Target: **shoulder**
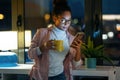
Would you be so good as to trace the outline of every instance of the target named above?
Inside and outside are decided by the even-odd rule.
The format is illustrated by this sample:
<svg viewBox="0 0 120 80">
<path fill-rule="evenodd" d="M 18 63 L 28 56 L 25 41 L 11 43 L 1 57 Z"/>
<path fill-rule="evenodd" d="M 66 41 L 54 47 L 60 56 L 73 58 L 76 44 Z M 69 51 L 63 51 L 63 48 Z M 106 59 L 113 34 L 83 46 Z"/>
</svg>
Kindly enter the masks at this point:
<svg viewBox="0 0 120 80">
<path fill-rule="evenodd" d="M 67 35 L 71 38 L 72 38 L 76 37 L 69 32 L 69 31 L 67 31 Z"/>
<path fill-rule="evenodd" d="M 53 25 L 47 25 L 49 26 L 45 28 L 41 28 L 37 29 L 37 32 L 42 32 L 42 33 L 50 31 L 52 31 L 53 27 Z"/>
<path fill-rule="evenodd" d="M 47 28 L 41 28 L 37 29 L 37 32 L 44 32 L 48 30 Z"/>
<path fill-rule="evenodd" d="M 75 36 L 70 33 L 67 31 L 68 38 L 70 42 L 70 44 L 71 44 L 75 37 Z"/>
<path fill-rule="evenodd" d="M 37 34 L 44 34 L 48 33 L 49 29 L 48 31 L 48 28 L 41 28 L 37 29 Z"/>
</svg>

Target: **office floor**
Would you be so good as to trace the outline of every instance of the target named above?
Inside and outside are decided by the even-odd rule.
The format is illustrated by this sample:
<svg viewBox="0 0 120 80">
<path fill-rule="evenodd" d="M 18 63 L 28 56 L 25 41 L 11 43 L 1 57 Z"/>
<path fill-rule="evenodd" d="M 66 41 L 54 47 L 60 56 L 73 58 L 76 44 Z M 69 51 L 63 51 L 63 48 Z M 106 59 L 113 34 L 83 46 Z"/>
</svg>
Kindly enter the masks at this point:
<svg viewBox="0 0 120 80">
<path fill-rule="evenodd" d="M 17 75 L 13 74 L 15 75 L 12 74 L 12 75 L 9 74 L 8 76 L 6 73 L 6 77 L 7 76 L 5 80 L 29 80 L 29 76 L 27 75 L 20 75 L 22 74 Z M 108 80 L 108 78 L 106 77 L 85 77 L 87 76 L 83 77 L 76 76 L 75 75 L 74 80 Z M 0 78 L 0 80 L 1 80 L 1 79 Z"/>
<path fill-rule="evenodd" d="M 5 74 L 6 77 L 3 78 L 6 80 L 29 80 L 29 76 L 28 75 L 20 74 L 18 75 L 14 74 L 10 75 L 12 74 Z M 0 79 L 1 80 L 1 77 Z"/>
<path fill-rule="evenodd" d="M 81 77 L 77 76 L 73 78 L 75 79 L 73 80 L 108 80 L 108 78 L 106 77 Z"/>
</svg>

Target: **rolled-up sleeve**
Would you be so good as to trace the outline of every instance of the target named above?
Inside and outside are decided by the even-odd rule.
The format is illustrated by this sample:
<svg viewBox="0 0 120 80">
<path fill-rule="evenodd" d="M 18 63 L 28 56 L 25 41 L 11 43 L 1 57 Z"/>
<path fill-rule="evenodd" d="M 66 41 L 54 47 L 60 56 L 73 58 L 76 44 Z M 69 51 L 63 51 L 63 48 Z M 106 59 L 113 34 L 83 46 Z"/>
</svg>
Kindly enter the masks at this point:
<svg viewBox="0 0 120 80">
<path fill-rule="evenodd" d="M 75 68 L 76 68 L 80 67 L 83 63 L 84 62 L 80 59 L 79 61 L 75 61 L 73 58 L 73 64 Z"/>
<path fill-rule="evenodd" d="M 37 31 L 33 38 L 31 42 L 31 44 L 29 48 L 28 53 L 29 58 L 33 59 L 39 55 L 41 54 L 41 52 L 39 48 L 40 42 L 40 30 L 37 30 Z"/>
</svg>

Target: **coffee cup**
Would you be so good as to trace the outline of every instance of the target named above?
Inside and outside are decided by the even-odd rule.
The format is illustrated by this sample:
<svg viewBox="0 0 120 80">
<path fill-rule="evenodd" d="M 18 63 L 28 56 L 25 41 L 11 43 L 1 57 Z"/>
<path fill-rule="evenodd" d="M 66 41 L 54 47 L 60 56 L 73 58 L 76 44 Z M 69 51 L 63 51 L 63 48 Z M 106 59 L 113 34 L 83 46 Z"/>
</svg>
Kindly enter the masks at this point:
<svg viewBox="0 0 120 80">
<path fill-rule="evenodd" d="M 62 52 L 64 50 L 63 41 L 64 40 L 54 40 L 55 48 L 57 51 Z"/>
</svg>

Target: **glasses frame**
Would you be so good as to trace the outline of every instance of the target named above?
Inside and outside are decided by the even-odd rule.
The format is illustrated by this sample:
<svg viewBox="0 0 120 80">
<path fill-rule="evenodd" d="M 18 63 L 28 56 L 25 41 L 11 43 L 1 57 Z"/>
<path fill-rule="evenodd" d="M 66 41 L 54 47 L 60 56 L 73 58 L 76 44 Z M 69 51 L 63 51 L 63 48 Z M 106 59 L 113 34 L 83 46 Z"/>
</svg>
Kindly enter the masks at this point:
<svg viewBox="0 0 120 80">
<path fill-rule="evenodd" d="M 61 18 L 62 17 L 58 17 L 60 21 L 60 23 L 64 24 L 69 23 L 69 25 L 72 21 L 72 19 L 70 19 L 68 20 L 63 17 Z"/>
</svg>

